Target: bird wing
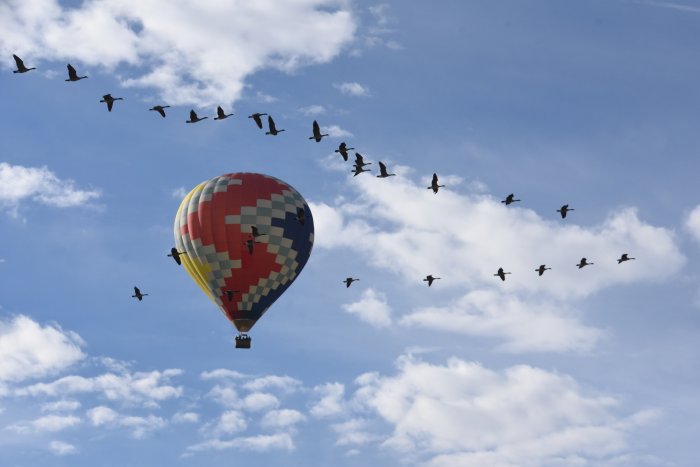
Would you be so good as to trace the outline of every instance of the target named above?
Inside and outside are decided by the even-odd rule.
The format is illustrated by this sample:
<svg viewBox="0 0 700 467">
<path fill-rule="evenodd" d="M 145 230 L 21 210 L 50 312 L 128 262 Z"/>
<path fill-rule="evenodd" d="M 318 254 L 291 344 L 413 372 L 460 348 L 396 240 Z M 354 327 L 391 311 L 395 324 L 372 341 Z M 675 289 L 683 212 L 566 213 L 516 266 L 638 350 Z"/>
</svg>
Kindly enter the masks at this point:
<svg viewBox="0 0 700 467">
<path fill-rule="evenodd" d="M 270 116 L 268 116 L 268 124 L 270 132 L 275 132 L 277 131 L 276 128 L 273 118 Z"/>
<path fill-rule="evenodd" d="M 380 160 L 379 164 L 380 168 L 380 173 L 383 175 L 387 174 L 387 170 L 385 165 Z"/>
<path fill-rule="evenodd" d="M 219 119 L 222 119 L 226 117 L 224 111 L 221 106 L 218 106 L 217 109 L 217 115 Z"/>
<path fill-rule="evenodd" d="M 436 173 L 434 173 L 432 179 L 432 185 L 434 185 L 434 186 L 438 184 L 438 178 Z"/>
<path fill-rule="evenodd" d="M 154 108 L 162 117 L 165 117 L 165 112 L 163 107 L 159 106 Z"/>
<path fill-rule="evenodd" d="M 69 77 L 69 78 L 73 79 L 77 79 L 77 73 L 74 67 L 70 64 L 67 65 L 67 66 Z"/>
<path fill-rule="evenodd" d="M 25 68 L 24 64 L 21 58 L 14 54 L 13 53 L 13 57 L 16 63 L 18 69 L 22 69 Z"/>
<path fill-rule="evenodd" d="M 319 125 L 315 119 L 313 122 L 313 134 L 316 139 L 320 138 L 320 129 Z"/>
<path fill-rule="evenodd" d="M 261 129 L 263 128 L 262 122 L 260 116 L 256 114 L 252 116 L 257 126 Z"/>
<path fill-rule="evenodd" d="M 110 112 L 112 111 L 113 103 L 114 102 L 113 99 L 109 98 L 111 99 L 105 99 L 106 104 L 107 102 L 108 111 Z"/>
</svg>

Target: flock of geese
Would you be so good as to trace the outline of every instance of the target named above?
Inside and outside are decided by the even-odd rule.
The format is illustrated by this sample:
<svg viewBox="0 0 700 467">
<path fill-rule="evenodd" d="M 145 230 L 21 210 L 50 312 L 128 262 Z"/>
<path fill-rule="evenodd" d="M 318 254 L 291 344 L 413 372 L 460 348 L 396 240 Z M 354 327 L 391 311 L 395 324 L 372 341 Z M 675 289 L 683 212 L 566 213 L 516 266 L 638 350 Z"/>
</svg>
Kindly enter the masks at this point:
<svg viewBox="0 0 700 467">
<path fill-rule="evenodd" d="M 256 113 L 249 115 L 259 129 L 263 129 L 263 116 L 267 116 L 268 131 L 264 134 L 274 136 L 286 130 L 278 129 L 272 117 L 266 113 Z M 357 176 L 365 172 L 371 172 L 370 165 L 359 152 L 355 152 L 355 158 L 352 173 Z M 317 142 L 330 135 L 321 133 L 320 125 L 314 120 L 312 126 L 312 135 L 308 138 Z M 79 76 L 76 70 L 71 64 L 67 64 L 68 78 L 64 81 L 75 82 L 88 78 L 88 76 Z M 114 97 L 110 94 L 105 94 L 99 102 L 107 104 L 107 110 L 111 112 L 116 101 L 125 99 L 121 97 Z M 350 157 L 349 151 L 356 149 L 348 146 L 342 141 L 335 151 L 347 162 Z M 12 73 L 24 73 L 37 69 L 33 67 L 26 67 L 22 59 L 13 54 L 17 69 Z M 378 160 L 379 174 L 375 177 L 384 178 L 395 176 L 395 173 L 389 173 L 386 164 Z M 446 187 L 439 184 L 438 177 L 434 172 L 430 186 L 426 187 L 437 194 L 440 188 Z M 232 113 L 226 113 L 222 107 L 217 106 L 217 116 L 212 120 L 223 120 L 233 115 Z M 209 118 L 206 116 L 200 118 L 194 110 L 190 110 L 188 123 L 196 123 Z M 148 110 L 157 112 L 165 119 L 168 105 L 156 105 Z M 556 210 L 564 220 L 570 211 L 574 211 L 567 203 Z M 182 264 L 179 256 L 185 253 L 172 248 L 169 255 L 178 265 Z M 521 201 L 512 193 L 500 202 L 506 206 Z M 494 276 L 504 281 L 511 272 L 504 271 L 503 267 L 499 267 Z M 138 287 L 134 287 L 134 297 L 140 301 L 149 294 L 142 293 Z M 594 264 L 583 257 L 576 266 L 580 269 Z M 635 259 L 625 252 L 617 260 L 618 264 Z M 542 263 L 535 271 L 541 276 L 551 268 Z M 423 280 L 430 287 L 435 280 L 442 279 L 428 274 Z M 359 281 L 359 278 L 347 277 L 343 282 L 349 288 L 353 282 Z M 247 244 L 248 251 L 252 254 L 254 243 L 259 243 L 254 239 Z M 226 291 L 230 293 L 229 300 L 235 291 Z M 298 220 L 303 223 L 303 218 Z"/>
</svg>

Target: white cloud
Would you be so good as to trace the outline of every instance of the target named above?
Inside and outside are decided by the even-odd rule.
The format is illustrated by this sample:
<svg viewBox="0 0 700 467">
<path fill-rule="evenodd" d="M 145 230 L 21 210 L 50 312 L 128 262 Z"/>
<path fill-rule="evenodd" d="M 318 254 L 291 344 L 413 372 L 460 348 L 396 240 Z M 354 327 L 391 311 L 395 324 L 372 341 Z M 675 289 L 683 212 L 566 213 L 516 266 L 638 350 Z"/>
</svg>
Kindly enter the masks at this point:
<svg viewBox="0 0 700 467">
<path fill-rule="evenodd" d="M 75 333 L 63 330 L 57 325 L 42 326 L 28 317 L 21 315 L 7 321 L 0 320 L 0 382 L 17 382 L 32 378 L 45 376 L 60 372 L 86 357 L 80 348 L 85 345 L 82 339 Z"/>
<path fill-rule="evenodd" d="M 478 290 L 468 293 L 454 302 L 442 307 L 431 307 L 420 309 L 406 315 L 400 320 L 400 324 L 468 335 L 495 337 L 505 341 L 500 350 L 511 352 L 535 351 L 539 352 L 554 351 L 586 351 L 592 349 L 604 335 L 604 331 L 581 324 L 573 310 L 567 310 L 565 303 L 535 299 L 531 299 L 527 302 L 520 299 L 514 294 L 505 294 L 490 290 Z"/>
<path fill-rule="evenodd" d="M 278 410 L 273 410 L 265 414 L 261 421 L 261 426 L 268 428 L 286 428 L 297 424 L 306 420 L 306 417 L 299 411 L 292 409 L 282 409 Z"/>
<path fill-rule="evenodd" d="M 359 301 L 352 303 L 343 305 L 343 309 L 347 312 L 358 316 L 360 320 L 364 321 L 375 327 L 386 327 L 392 325 L 392 312 L 391 308 L 387 302 L 386 295 L 371 288 L 364 290 Z"/>
<path fill-rule="evenodd" d="M 100 66 L 110 71 L 122 65 L 137 66 L 145 69 L 144 73 L 122 81 L 123 86 L 154 87 L 163 100 L 171 104 L 212 105 L 218 103 L 230 105 L 239 98 L 244 87 L 244 80 L 251 74 L 264 68 L 275 68 L 287 71 L 309 64 L 327 62 L 334 58 L 353 37 L 357 25 L 347 0 L 311 0 L 300 2 L 199 2 L 195 0 L 181 0 L 175 9 L 168 0 L 95 0 L 70 7 L 61 5 L 55 0 L 38 0 L 30 3 L 16 1 L 0 6 L 0 27 L 3 31 L 0 47 L 3 51 L 22 50 L 24 58 L 41 67 L 40 59 L 81 62 L 86 65 Z"/>
<path fill-rule="evenodd" d="M 243 431 L 247 428 L 247 422 L 245 416 L 242 412 L 235 410 L 230 410 L 221 414 L 219 419 L 214 427 L 210 431 L 216 436 L 227 435 Z"/>
<path fill-rule="evenodd" d="M 686 227 L 689 232 L 695 240 L 700 242 L 700 204 L 692 210 L 687 217 L 686 222 Z"/>
<path fill-rule="evenodd" d="M 4 205 L 12 209 L 16 209 L 20 202 L 29 199 L 39 203 L 55 207 L 64 208 L 84 205 L 91 200 L 100 197 L 100 192 L 95 190 L 87 191 L 76 189 L 74 181 L 60 179 L 46 167 L 34 168 L 35 167 L 14 166 L 4 162 L 0 162 L 0 205 Z"/>
<path fill-rule="evenodd" d="M 131 430 L 131 436 L 139 440 L 151 432 L 166 427 L 168 423 L 160 417 L 150 415 L 146 417 L 122 415 L 108 407 L 103 406 L 99 406 L 89 410 L 86 414 L 92 425 L 98 427 L 103 426 L 113 428 L 125 428 Z"/>
<path fill-rule="evenodd" d="M 258 435 L 249 437 L 235 438 L 231 440 L 224 441 L 217 439 L 209 440 L 186 448 L 186 452 L 190 454 L 196 452 L 214 450 L 219 450 L 236 449 L 260 452 L 265 452 L 273 450 L 283 450 L 290 451 L 294 450 L 295 446 L 291 436 L 287 433 L 278 433 L 270 435 Z"/>
<path fill-rule="evenodd" d="M 238 394 L 234 388 L 229 386 L 216 385 L 207 393 L 207 397 L 214 400 L 222 406 L 235 408 L 240 407 L 241 403 L 241 399 L 239 398 Z"/>
<path fill-rule="evenodd" d="M 218 379 L 240 379 L 248 376 L 237 371 L 226 369 L 217 369 L 207 372 L 202 372 L 200 376 L 203 380 Z"/>
<path fill-rule="evenodd" d="M 355 136 L 351 132 L 342 128 L 337 125 L 326 126 L 322 127 L 322 133 L 326 134 L 332 138 L 337 138 L 350 137 Z"/>
<path fill-rule="evenodd" d="M 171 191 L 171 196 L 177 200 L 182 200 L 188 194 L 188 190 L 184 187 L 181 186 Z"/>
<path fill-rule="evenodd" d="M 57 412 L 74 411 L 81 407 L 81 403 L 77 401 L 73 400 L 61 400 L 53 402 L 42 404 L 41 409 L 42 412 Z"/>
<path fill-rule="evenodd" d="M 255 412 L 269 410 L 278 407 L 280 403 L 278 398 L 273 395 L 268 393 L 257 392 L 247 395 L 242 402 L 242 407 L 246 410 Z"/>
<path fill-rule="evenodd" d="M 93 377 L 86 377 L 74 375 L 64 377 L 49 383 L 39 383 L 18 389 L 15 394 L 35 396 L 44 395 L 54 397 L 80 393 L 99 393 L 109 400 L 141 404 L 148 407 L 155 407 L 159 402 L 180 397 L 183 390 L 181 386 L 173 386 L 169 384 L 171 378 L 180 374 L 182 370 L 174 369 L 169 369 L 163 371 L 141 372 L 117 374 L 108 373 Z"/>
<path fill-rule="evenodd" d="M 269 388 L 278 388 L 283 390 L 286 392 L 292 392 L 298 389 L 303 383 L 297 379 L 288 376 L 266 375 L 268 376 L 259 377 L 245 383 L 243 387 L 251 391 L 258 391 Z"/>
<path fill-rule="evenodd" d="M 311 407 L 310 411 L 311 415 L 317 418 L 323 418 L 341 414 L 344 410 L 343 401 L 345 390 L 344 384 L 335 382 L 337 383 L 327 383 L 314 387 L 314 392 L 320 395 L 320 399 Z"/>
<path fill-rule="evenodd" d="M 194 412 L 178 412 L 172 416 L 172 422 L 176 424 L 189 423 L 195 423 L 199 422 L 199 414 Z"/>
<path fill-rule="evenodd" d="M 326 108 L 321 105 L 309 105 L 311 106 L 304 107 L 299 109 L 300 112 L 307 116 L 314 116 L 322 114 L 326 112 Z"/>
<path fill-rule="evenodd" d="M 348 95 L 357 96 L 369 96 L 369 89 L 361 84 L 356 82 L 344 82 L 339 84 L 333 85 L 344 94 Z"/>
<path fill-rule="evenodd" d="M 51 441 L 49 444 L 49 450 L 54 454 L 60 456 L 71 455 L 77 453 L 77 448 L 73 445 L 60 441 Z"/>
<path fill-rule="evenodd" d="M 80 417 L 72 416 L 47 415 L 28 422 L 19 422 L 9 426 L 6 428 L 21 434 L 26 434 L 40 432 L 57 432 L 80 424 L 81 420 Z"/>
<path fill-rule="evenodd" d="M 348 186 L 354 194 L 337 200 L 334 204 L 312 203 L 318 248 L 352 249 L 372 266 L 397 275 L 406 287 L 415 288 L 427 273 L 440 275 L 440 289 L 450 292 L 473 291 L 459 299 L 410 312 L 403 323 L 444 328 L 444 323 L 456 317 L 462 324 L 454 329 L 468 330 L 467 334 L 490 336 L 504 341 L 502 348 L 514 350 L 557 351 L 590 349 L 601 336 L 601 332 L 580 324 L 576 302 L 615 285 L 664 280 L 679 271 L 685 260 L 678 248 L 672 231 L 645 223 L 634 208 L 619 208 L 598 225 L 584 226 L 576 224 L 575 217 L 562 221 L 554 210 L 545 217 L 526 207 L 507 207 L 489 195 L 457 192 L 453 177 L 439 176 L 448 186 L 437 194 L 427 189 L 427 176 L 417 184 L 409 179 L 410 168 L 394 166 L 397 177 L 381 181 L 375 177 L 347 177 Z M 616 260 L 623 252 L 638 257 L 636 261 L 619 265 Z M 503 282 L 493 276 L 499 266 L 513 273 Z M 582 270 L 574 266 L 583 255 L 596 264 Z M 553 269 L 540 278 L 534 270 L 543 263 Z M 550 330 L 573 339 L 568 340 L 546 335 Z M 506 306 L 507 313 L 496 313 L 496 304 Z M 532 322 L 541 327 L 533 330 Z"/>
<path fill-rule="evenodd" d="M 381 436 L 375 433 L 368 431 L 369 421 L 362 419 L 354 418 L 344 422 L 331 425 L 331 428 L 337 433 L 337 438 L 336 445 L 341 446 L 356 445 L 364 445 L 381 439 Z"/>
<path fill-rule="evenodd" d="M 524 365 L 515 366 L 498 371 L 490 370 L 477 363 L 451 358 L 444 366 L 414 360 L 411 356 L 399 359 L 397 375 L 385 377 L 372 372 L 357 379 L 358 388 L 354 401 L 371 410 L 392 427 L 391 433 L 381 444 L 407 458 L 422 457 L 430 465 L 441 466 L 517 465 L 528 466 L 546 465 L 571 456 L 594 462 L 612 457 L 624 452 L 631 430 L 653 421 L 659 414 L 655 411 L 643 411 L 626 418 L 615 413 L 620 403 L 616 399 L 585 390 L 571 377 Z M 362 426 L 351 421 L 351 426 L 336 430 L 340 434 L 359 432 Z"/>
</svg>

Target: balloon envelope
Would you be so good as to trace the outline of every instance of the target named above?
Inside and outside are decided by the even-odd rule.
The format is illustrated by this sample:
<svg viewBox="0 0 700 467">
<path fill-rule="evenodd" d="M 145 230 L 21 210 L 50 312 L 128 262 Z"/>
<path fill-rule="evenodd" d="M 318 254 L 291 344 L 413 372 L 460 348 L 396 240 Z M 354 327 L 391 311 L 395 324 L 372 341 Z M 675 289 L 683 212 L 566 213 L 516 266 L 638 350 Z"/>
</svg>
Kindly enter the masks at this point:
<svg viewBox="0 0 700 467">
<path fill-rule="evenodd" d="M 219 176 L 198 185 L 183 199 L 174 222 L 175 247 L 185 254 L 180 257 L 186 271 L 240 332 L 247 332 L 296 278 L 308 260 L 314 240 L 313 218 L 308 205 L 299 193 L 285 182 L 270 176 L 253 173 L 232 173 Z"/>
</svg>

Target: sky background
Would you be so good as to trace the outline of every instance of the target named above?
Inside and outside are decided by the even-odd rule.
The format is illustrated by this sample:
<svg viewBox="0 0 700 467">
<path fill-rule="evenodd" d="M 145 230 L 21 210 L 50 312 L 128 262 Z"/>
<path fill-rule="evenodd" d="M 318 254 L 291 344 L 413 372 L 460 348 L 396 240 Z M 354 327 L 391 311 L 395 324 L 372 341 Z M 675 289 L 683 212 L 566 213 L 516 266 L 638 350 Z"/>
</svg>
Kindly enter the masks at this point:
<svg viewBox="0 0 700 467">
<path fill-rule="evenodd" d="M 223 466 L 232 464 L 310 466 L 690 466 L 696 464 L 700 425 L 700 269 L 700 197 L 698 193 L 700 2 L 660 0 L 371 2 L 336 0 L 213 2 L 151 0 L 5 0 L 0 3 L 0 96 L 0 463 L 4 466 Z M 252 330 L 252 349 L 234 350 L 235 329 L 167 254 L 174 243 L 172 225 L 181 198 L 198 183 L 225 173 L 246 171 L 270 174 L 294 186 L 311 205 L 316 229 L 314 250 L 301 275 Z M 335 150 L 342 140 L 365 156 L 374 172 L 354 177 Z M 254 112 L 268 112 L 285 132 L 271 138 L 245 117 Z M 330 136 L 319 143 L 308 140 L 314 118 Z M 14 75 L 13 52 L 37 70 Z M 90 78 L 66 84 L 66 62 Z M 106 92 L 122 98 L 110 114 L 99 101 Z M 437 195 L 426 189 L 434 171 L 446 186 Z M 384 161 L 396 177 L 376 179 L 377 161 Z M 165 119 L 147 110 L 155 104 L 170 105 Z M 185 125 L 190 108 L 209 120 Z M 566 202 L 575 209 L 564 221 L 555 210 Z M 235 116 L 213 122 L 217 104 Z M 135 284 L 148 295 L 141 303 L 130 297 Z M 500 201 L 511 192 L 523 201 L 506 207 Z M 512 273 L 504 283 L 493 275 L 499 266 Z M 442 278 L 429 287 L 422 280 L 428 273 Z M 580 270 L 574 266 L 583 257 L 596 264 Z M 553 268 L 540 278 L 534 270 L 543 263 Z M 361 278 L 348 289 L 341 281 L 348 276 Z M 622 252 L 637 259 L 618 265 Z"/>
</svg>

